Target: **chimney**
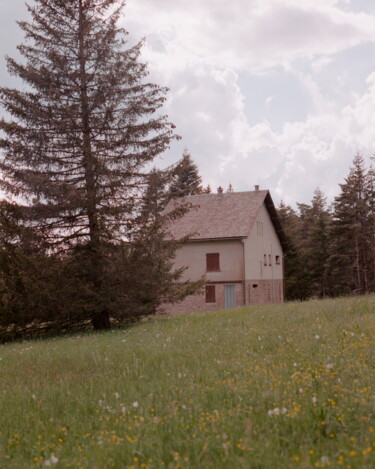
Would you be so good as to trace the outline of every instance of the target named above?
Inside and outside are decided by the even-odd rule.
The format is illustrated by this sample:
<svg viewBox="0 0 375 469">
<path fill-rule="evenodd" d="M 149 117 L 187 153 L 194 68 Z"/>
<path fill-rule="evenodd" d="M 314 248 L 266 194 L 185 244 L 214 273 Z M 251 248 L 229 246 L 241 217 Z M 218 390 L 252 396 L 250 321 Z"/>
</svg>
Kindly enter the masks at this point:
<svg viewBox="0 0 375 469">
<path fill-rule="evenodd" d="M 217 190 L 219 196 L 222 196 L 223 194 L 223 189 L 220 185 Z"/>
<path fill-rule="evenodd" d="M 259 191 L 259 185 L 258 185 L 253 186 L 255 187 L 255 191 Z"/>
</svg>

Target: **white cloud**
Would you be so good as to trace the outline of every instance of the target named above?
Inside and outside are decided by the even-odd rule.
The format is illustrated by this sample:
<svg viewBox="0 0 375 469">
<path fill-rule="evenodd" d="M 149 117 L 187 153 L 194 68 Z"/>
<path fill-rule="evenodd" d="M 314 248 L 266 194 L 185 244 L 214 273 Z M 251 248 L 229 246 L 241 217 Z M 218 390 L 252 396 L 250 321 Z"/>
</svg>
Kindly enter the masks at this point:
<svg viewBox="0 0 375 469">
<path fill-rule="evenodd" d="M 333 54 L 364 41 L 375 41 L 375 17 L 369 14 L 346 11 L 340 8 L 341 2 L 330 0 L 251 0 L 232 0 L 229 5 L 226 0 L 191 0 L 187 9 L 186 2 L 181 0 L 160 0 L 156 3 L 152 0 L 128 0 L 127 16 L 131 31 L 139 36 L 144 34 L 148 37 L 150 48 L 160 51 L 169 56 L 171 62 L 189 61 L 191 57 L 200 58 L 214 66 L 255 71 L 278 65 L 289 66 L 291 62 L 299 58 Z M 161 59 L 158 53 L 155 58 Z"/>
<path fill-rule="evenodd" d="M 188 9 L 184 0 L 129 0 L 127 11 L 131 31 L 147 36 L 147 45 L 143 54 L 157 83 L 167 84 L 172 90 L 167 112 L 184 139 L 167 157 L 167 163 L 179 157 L 185 145 L 189 148 L 206 182 L 215 188 L 233 183 L 235 190 L 251 189 L 254 183 L 272 189 L 276 199 L 282 198 L 290 203 L 310 200 L 314 189 L 319 185 L 331 199 L 337 193 L 338 185 L 346 174 L 354 153 L 360 149 L 366 154 L 373 153 L 373 130 L 375 122 L 375 74 L 368 77 L 368 90 L 359 97 L 350 92 L 344 106 L 322 90 L 317 75 L 333 62 L 334 54 L 361 43 L 375 41 L 375 16 L 342 8 L 351 4 L 346 0 L 233 0 L 228 4 L 227 0 L 190 0 Z M 237 73 L 244 70 L 249 73 L 264 74 L 273 67 L 281 66 L 300 82 L 311 100 L 311 111 L 303 122 L 285 122 L 280 131 L 275 131 L 266 119 L 251 126 L 246 115 L 243 92 L 239 86 Z M 276 98 L 273 93 L 264 96 L 264 106 L 269 114 L 276 106 Z M 307 60 L 312 71 L 298 63 Z M 291 101 L 289 106 L 298 106 L 297 102 Z"/>
</svg>

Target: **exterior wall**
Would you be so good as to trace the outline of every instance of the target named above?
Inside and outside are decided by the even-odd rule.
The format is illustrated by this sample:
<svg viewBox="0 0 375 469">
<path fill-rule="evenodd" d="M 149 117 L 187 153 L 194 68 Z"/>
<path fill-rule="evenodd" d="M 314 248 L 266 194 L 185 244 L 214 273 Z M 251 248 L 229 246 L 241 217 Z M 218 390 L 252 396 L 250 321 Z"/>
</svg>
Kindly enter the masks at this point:
<svg viewBox="0 0 375 469">
<path fill-rule="evenodd" d="M 269 285 L 266 281 L 271 282 L 271 290 L 279 290 L 278 284 L 283 283 L 283 250 L 266 207 L 263 205 L 260 209 L 252 227 L 249 237 L 244 241 L 245 255 L 245 274 L 246 284 L 258 284 L 258 289 L 265 289 L 266 293 L 258 294 L 263 298 L 268 298 Z M 273 293 L 272 298 L 279 298 L 281 295 Z M 249 295 L 246 295 L 246 304 L 253 304 L 248 302 Z M 283 301 L 283 295 L 280 301 Z M 277 259 L 279 263 L 276 263 Z"/>
<path fill-rule="evenodd" d="M 235 285 L 235 294 L 236 306 L 244 306 L 244 289 L 243 285 L 244 271 L 243 243 L 239 240 L 229 240 L 225 241 L 204 241 L 190 242 L 185 245 L 177 252 L 174 265 L 176 269 L 184 266 L 188 267 L 182 277 L 181 281 L 195 281 L 201 279 L 204 275 L 210 285 L 215 284 L 216 301 L 213 303 L 206 303 L 205 292 L 205 287 L 197 294 L 188 296 L 182 302 L 172 305 L 173 304 L 162 305 L 161 310 L 161 314 L 168 314 L 172 315 L 193 312 L 200 312 L 214 310 L 224 309 L 225 305 L 224 290 L 224 285 Z M 219 253 L 220 259 L 220 272 L 206 272 L 206 253 Z"/>
<path fill-rule="evenodd" d="M 253 305 L 260 304 L 279 303 L 283 303 L 284 299 L 284 284 L 283 279 L 265 280 L 251 279 L 246 281 L 246 304 Z"/>
<path fill-rule="evenodd" d="M 162 306 L 159 312 L 160 315 L 175 315 L 196 312 L 203 312 L 224 309 L 225 305 L 224 294 L 224 285 L 234 285 L 230 283 L 223 284 L 215 284 L 216 292 L 216 303 L 206 303 L 205 298 L 205 290 L 203 287 L 197 294 L 186 297 L 182 302 L 174 304 L 166 304 Z M 236 307 L 244 306 L 244 298 L 243 283 L 234 284 L 235 288 Z"/>
<path fill-rule="evenodd" d="M 183 246 L 177 252 L 174 265 L 176 269 L 187 265 L 188 267 L 180 281 L 195 281 L 200 279 L 205 275 L 208 281 L 217 282 L 215 281 L 226 282 L 242 281 L 244 277 L 243 246 L 241 240 L 229 240 L 227 241 L 204 241 L 190 242 Z M 206 272 L 206 253 L 219 253 L 220 257 L 220 272 Z"/>
</svg>

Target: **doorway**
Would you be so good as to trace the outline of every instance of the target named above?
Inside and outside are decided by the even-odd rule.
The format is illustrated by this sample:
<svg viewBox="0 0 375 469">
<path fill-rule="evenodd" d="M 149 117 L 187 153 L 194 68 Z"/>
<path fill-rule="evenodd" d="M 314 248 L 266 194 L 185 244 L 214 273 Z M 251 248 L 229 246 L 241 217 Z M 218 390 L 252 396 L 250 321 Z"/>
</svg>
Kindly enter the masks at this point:
<svg viewBox="0 0 375 469">
<path fill-rule="evenodd" d="M 234 308 L 236 306 L 235 295 L 235 285 L 225 285 L 224 288 L 224 293 L 225 307 L 226 309 L 230 308 Z"/>
</svg>

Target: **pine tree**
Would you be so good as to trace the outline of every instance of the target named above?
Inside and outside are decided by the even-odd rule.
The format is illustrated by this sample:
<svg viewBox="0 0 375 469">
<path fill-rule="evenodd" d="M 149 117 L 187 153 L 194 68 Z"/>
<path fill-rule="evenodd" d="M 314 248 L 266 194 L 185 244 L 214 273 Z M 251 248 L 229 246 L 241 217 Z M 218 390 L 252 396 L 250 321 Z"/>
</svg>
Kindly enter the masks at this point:
<svg viewBox="0 0 375 469">
<path fill-rule="evenodd" d="M 332 274 L 336 281 L 336 294 L 351 293 L 367 293 L 370 289 L 369 275 L 371 268 L 372 239 L 370 205 L 371 194 L 368 189 L 368 177 L 362 156 L 357 154 L 353 161 L 353 165 L 344 183 L 340 184 L 341 192 L 339 196 L 335 198 L 332 229 L 332 236 L 333 242 L 331 256 Z"/>
<path fill-rule="evenodd" d="M 278 208 L 278 214 L 286 235 L 290 250 L 288 254 L 285 258 L 284 268 L 285 282 L 285 295 L 287 300 L 307 300 L 311 293 L 305 256 L 301 247 L 301 221 L 296 211 L 282 201 Z"/>
<path fill-rule="evenodd" d="M 20 26 L 25 33 L 26 41 L 19 48 L 24 60 L 18 63 L 11 58 L 7 58 L 9 73 L 21 78 L 27 86 L 27 90 L 0 88 L 0 102 L 11 118 L 0 122 L 2 158 L 0 162 L 0 169 L 3 175 L 2 189 L 26 201 L 24 214 L 29 224 L 38 226 L 50 251 L 79 252 L 85 262 L 88 297 L 86 305 L 95 328 L 109 328 L 108 287 L 111 283 L 106 277 L 110 271 L 107 260 L 111 258 L 111 246 L 120 244 L 132 226 L 146 176 L 144 167 L 168 147 L 173 135 L 173 125 L 158 112 L 165 100 L 166 89 L 144 81 L 147 74 L 145 65 L 139 62 L 141 43 L 131 47 L 127 47 L 126 32 L 117 25 L 124 6 L 123 0 L 35 0 L 34 5 L 28 7 L 32 18 L 31 22 L 21 22 Z"/>
<path fill-rule="evenodd" d="M 309 296 L 316 296 L 322 298 L 329 296 L 329 266 L 328 262 L 330 241 L 329 233 L 331 217 L 326 207 L 326 198 L 321 190 L 318 188 L 314 191 L 314 195 L 310 205 L 306 204 L 297 204 L 300 212 L 300 222 L 299 245 L 306 268 L 306 276 L 309 287 Z"/>
<path fill-rule="evenodd" d="M 199 174 L 197 165 L 194 163 L 188 150 L 185 148 L 182 158 L 175 167 L 173 180 L 170 187 L 170 197 L 173 198 L 183 197 L 189 195 L 195 195 L 202 192 L 201 179 Z"/>
<path fill-rule="evenodd" d="M 180 203 L 168 211 L 164 210 L 169 199 L 168 185 L 173 172 L 167 169 L 163 171 L 154 169 L 149 175 L 147 188 L 142 199 L 141 207 L 136 223 L 136 227 L 128 241 L 123 245 L 121 282 L 123 283 L 127 306 L 131 318 L 155 313 L 163 303 L 171 303 L 182 300 L 186 295 L 194 293 L 203 285 L 203 281 L 193 282 L 179 282 L 184 268 L 175 270 L 173 265 L 176 252 L 186 240 L 170 240 L 167 229 L 169 222 L 182 216 L 189 210 L 189 205 Z"/>
</svg>

